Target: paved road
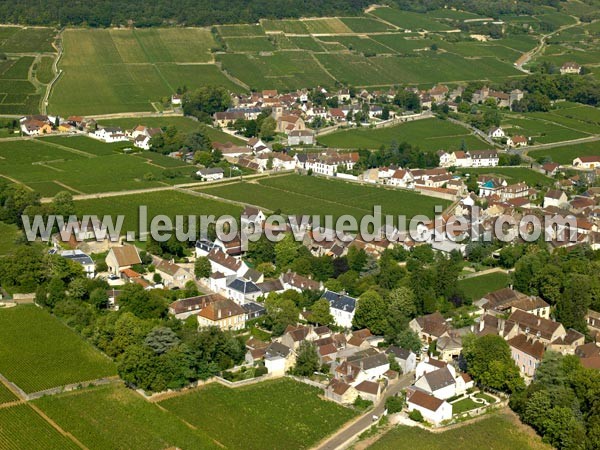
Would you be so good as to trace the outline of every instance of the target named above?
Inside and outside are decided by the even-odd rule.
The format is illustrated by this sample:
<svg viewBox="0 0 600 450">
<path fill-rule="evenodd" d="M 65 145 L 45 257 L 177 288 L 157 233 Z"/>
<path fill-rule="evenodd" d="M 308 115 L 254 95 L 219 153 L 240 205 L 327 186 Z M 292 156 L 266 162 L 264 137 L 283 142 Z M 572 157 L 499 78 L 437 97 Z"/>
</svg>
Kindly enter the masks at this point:
<svg viewBox="0 0 600 450">
<path fill-rule="evenodd" d="M 398 381 L 392 385 L 386 391 L 377 405 L 371 410 L 364 414 L 357 420 L 350 425 L 344 428 L 328 439 L 317 446 L 314 450 L 334 450 L 347 448 L 349 442 L 358 436 L 373 424 L 373 415 L 380 417 L 384 411 L 385 407 L 385 400 L 389 397 L 399 392 L 412 384 L 414 380 L 414 373 L 410 373 L 400 377 Z"/>
</svg>

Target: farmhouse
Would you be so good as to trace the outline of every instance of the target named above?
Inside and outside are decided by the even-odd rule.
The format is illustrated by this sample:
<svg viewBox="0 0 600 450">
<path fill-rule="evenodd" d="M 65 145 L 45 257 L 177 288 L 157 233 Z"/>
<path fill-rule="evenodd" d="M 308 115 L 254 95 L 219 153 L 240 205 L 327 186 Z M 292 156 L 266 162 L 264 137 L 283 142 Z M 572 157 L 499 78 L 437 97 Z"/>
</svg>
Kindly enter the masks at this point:
<svg viewBox="0 0 600 450">
<path fill-rule="evenodd" d="M 560 73 L 563 74 L 579 74 L 581 71 L 581 66 L 575 62 L 565 62 L 560 68 Z"/>
<path fill-rule="evenodd" d="M 448 326 L 444 318 L 439 312 L 436 312 L 431 314 L 415 318 L 410 321 L 409 326 L 412 330 L 418 334 L 422 341 L 429 343 L 441 337 L 447 330 Z"/>
<path fill-rule="evenodd" d="M 207 168 L 201 169 L 196 172 L 196 176 L 200 178 L 204 181 L 213 181 L 221 179 L 224 177 L 224 170 L 218 166 L 214 168 Z"/>
<path fill-rule="evenodd" d="M 105 261 L 108 267 L 108 271 L 116 275 L 120 274 L 123 270 L 128 269 L 137 264 L 141 264 L 141 260 L 137 248 L 132 245 L 124 245 L 120 246 L 116 246 L 111 248 L 105 259 Z"/>
<path fill-rule="evenodd" d="M 451 419 L 452 415 L 452 405 L 445 401 L 425 392 L 416 389 L 415 388 L 407 399 L 407 406 L 409 411 L 418 410 L 422 415 L 425 420 L 434 424 L 438 424 L 445 420 Z"/>
<path fill-rule="evenodd" d="M 47 134 L 52 133 L 52 126 L 46 121 L 39 120 L 32 118 L 28 118 L 21 122 L 21 131 L 25 134 L 31 136 L 35 136 Z"/>
<path fill-rule="evenodd" d="M 393 355 L 394 359 L 399 365 L 402 371 L 402 374 L 405 374 L 414 371 L 416 367 L 416 354 L 409 350 L 394 346 L 390 346 L 384 353 L 388 355 Z"/>
<path fill-rule="evenodd" d="M 568 201 L 568 197 L 564 191 L 552 189 L 545 193 L 544 197 L 543 208 L 553 207 L 560 208 L 564 206 Z"/>
<path fill-rule="evenodd" d="M 89 135 L 92 137 L 101 140 L 107 143 L 121 142 L 130 140 L 120 127 L 101 127 L 96 128 L 98 129 Z"/>
<path fill-rule="evenodd" d="M 359 394 L 355 388 L 342 380 L 335 378 L 333 378 L 325 390 L 325 398 L 336 402 L 342 404 L 351 404 L 355 401 Z"/>
<path fill-rule="evenodd" d="M 290 146 L 303 145 L 313 145 L 315 142 L 315 136 L 312 130 L 305 129 L 303 130 L 295 130 L 291 131 L 288 135 L 288 143 Z"/>
<path fill-rule="evenodd" d="M 187 282 L 194 280 L 194 276 L 187 270 L 176 264 L 172 261 L 168 261 L 160 258 L 154 258 L 155 272 L 160 275 L 164 286 L 168 288 L 184 288 Z"/>
<path fill-rule="evenodd" d="M 504 131 L 501 127 L 492 127 L 488 132 L 488 136 L 493 139 L 500 139 L 505 137 L 506 135 Z"/>
<path fill-rule="evenodd" d="M 600 156 L 581 156 L 574 159 L 573 162 L 573 166 L 577 168 L 591 170 L 600 167 Z"/>
</svg>

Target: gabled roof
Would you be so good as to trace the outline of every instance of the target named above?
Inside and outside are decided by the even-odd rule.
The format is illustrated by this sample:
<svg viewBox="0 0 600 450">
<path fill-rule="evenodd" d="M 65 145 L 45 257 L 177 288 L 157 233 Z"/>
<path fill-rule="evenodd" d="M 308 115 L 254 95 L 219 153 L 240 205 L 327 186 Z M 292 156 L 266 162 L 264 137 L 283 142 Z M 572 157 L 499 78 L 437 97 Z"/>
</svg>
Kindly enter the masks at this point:
<svg viewBox="0 0 600 450">
<path fill-rule="evenodd" d="M 511 346 L 533 357 L 538 360 L 542 359 L 545 349 L 544 345 L 539 341 L 535 339 L 529 337 L 523 334 L 519 334 L 506 342 Z"/>
<path fill-rule="evenodd" d="M 132 245 L 124 245 L 122 246 L 118 246 L 112 247 L 110 251 L 113 253 L 117 262 L 120 267 L 125 266 L 132 266 L 137 264 L 141 264 L 141 260 L 138 252 L 136 247 Z"/>
<path fill-rule="evenodd" d="M 407 360 L 412 352 L 409 350 L 405 349 L 395 346 L 390 346 L 385 352 L 385 354 L 393 354 L 395 358 L 397 358 L 403 360 Z"/>
<path fill-rule="evenodd" d="M 178 314 L 193 311 L 198 311 L 206 307 L 210 303 L 221 300 L 225 300 L 225 298 L 219 294 L 209 294 L 207 295 L 199 296 L 182 299 L 172 302 L 169 306 L 169 308 L 173 313 Z"/>
<path fill-rule="evenodd" d="M 507 320 L 507 323 L 513 323 L 518 325 L 521 330 L 528 330 L 529 333 L 534 335 L 539 333 L 540 337 L 547 340 L 551 339 L 553 334 L 561 327 L 560 323 L 531 314 L 521 310 L 517 309 L 510 316 Z"/>
<path fill-rule="evenodd" d="M 230 317 L 245 315 L 244 309 L 232 300 L 223 298 L 225 299 L 214 301 L 200 311 L 199 316 L 203 317 L 214 322 Z"/>
<path fill-rule="evenodd" d="M 226 286 L 231 289 L 241 293 L 245 295 L 260 292 L 259 288 L 254 282 L 244 279 L 240 278 L 236 278 Z"/>
<path fill-rule="evenodd" d="M 415 319 L 420 327 L 422 332 L 434 336 L 439 337 L 446 331 L 448 327 L 444 318 L 439 312 L 436 312 L 431 314 L 423 316 L 418 317 Z"/>
<path fill-rule="evenodd" d="M 412 394 L 408 399 L 408 402 L 424 408 L 431 411 L 437 411 L 441 407 L 444 402 L 444 400 L 439 399 L 434 396 L 422 391 L 417 389 Z"/>
<path fill-rule="evenodd" d="M 364 381 L 360 383 L 354 388 L 358 391 L 367 393 L 373 395 L 378 395 L 380 387 L 381 386 L 377 383 L 372 381 Z"/>
<path fill-rule="evenodd" d="M 432 391 L 433 392 L 456 383 L 455 379 L 450 371 L 447 366 L 446 367 L 427 373 L 423 376 Z"/>
</svg>

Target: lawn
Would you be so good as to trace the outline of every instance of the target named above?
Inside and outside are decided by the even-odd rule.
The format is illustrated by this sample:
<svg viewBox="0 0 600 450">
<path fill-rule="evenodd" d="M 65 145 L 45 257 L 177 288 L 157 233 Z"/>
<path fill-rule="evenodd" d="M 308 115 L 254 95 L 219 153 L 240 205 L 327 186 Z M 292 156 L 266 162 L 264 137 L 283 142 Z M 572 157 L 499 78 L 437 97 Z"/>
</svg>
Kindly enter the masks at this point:
<svg viewBox="0 0 600 450">
<path fill-rule="evenodd" d="M 505 178 L 508 184 L 512 184 L 520 182 L 524 182 L 531 187 L 540 186 L 548 186 L 552 184 L 553 180 L 541 173 L 525 167 L 495 167 L 491 168 L 474 168 L 460 169 L 459 171 L 464 174 L 465 173 L 483 175 L 493 175 Z"/>
<path fill-rule="evenodd" d="M 373 206 L 380 205 L 383 213 L 395 216 L 406 215 L 409 219 L 418 214 L 423 214 L 429 217 L 433 217 L 435 205 L 448 206 L 448 201 L 425 196 L 409 191 L 394 189 L 387 189 L 336 180 L 296 175 L 262 179 L 257 183 L 237 183 L 214 187 L 202 188 L 203 192 L 224 198 L 254 204 L 273 211 L 280 210 L 287 215 L 300 214 L 325 216 L 332 215 L 335 219 L 347 213 L 359 220 L 364 216 L 373 213 Z"/>
<path fill-rule="evenodd" d="M 458 150 L 463 146 L 463 140 L 468 150 L 484 149 L 489 148 L 488 144 L 472 135 L 462 126 L 438 119 L 426 119 L 401 124 L 390 127 L 376 129 L 365 127 L 339 131 L 317 138 L 320 144 L 334 148 L 360 148 L 377 149 L 382 146 L 389 146 L 394 140 L 396 143 L 407 142 L 425 151 L 436 151 L 442 149 L 449 151 Z"/>
<path fill-rule="evenodd" d="M 478 408 L 484 405 L 477 403 L 470 398 L 467 397 L 452 404 L 453 414 L 459 414 Z"/>
<path fill-rule="evenodd" d="M 145 400 L 133 391 L 120 386 L 113 385 L 92 388 L 60 395 L 50 396 L 36 400 L 35 404 L 56 422 L 63 429 L 74 436 L 89 449 L 131 449 L 160 450 L 168 448 L 199 449 L 219 448 L 200 428 L 193 429 L 171 413 Z"/>
<path fill-rule="evenodd" d="M 496 272 L 459 280 L 458 285 L 465 295 L 472 300 L 478 300 L 488 293 L 507 287 L 509 283 L 509 277 L 507 274 L 500 272 Z"/>
<path fill-rule="evenodd" d="M 56 450 L 79 449 L 77 445 L 67 437 L 61 434 L 32 409 L 28 404 L 21 404 L 5 408 L 0 408 L 0 448 L 13 450 L 24 449 L 33 449 Z"/>
<path fill-rule="evenodd" d="M 573 145 L 569 145 L 547 149 L 533 150 L 528 152 L 529 156 L 535 159 L 547 157 L 554 162 L 561 164 L 571 164 L 574 159 L 580 156 L 600 156 L 600 146 L 597 141 Z"/>
<path fill-rule="evenodd" d="M 492 404 L 496 402 L 497 401 L 494 397 L 483 392 L 479 392 L 473 395 L 475 396 L 475 397 L 483 399 L 487 401 L 489 403 L 487 404 Z"/>
<path fill-rule="evenodd" d="M 286 378 L 231 390 L 215 383 L 184 395 L 165 400 L 160 405 L 192 425 L 199 427 L 214 439 L 228 448 L 235 449 L 308 449 L 356 415 L 353 411 L 328 401 L 319 399 L 320 390 Z"/>
<path fill-rule="evenodd" d="M 476 450 L 485 449 L 504 450 L 525 449 L 534 450 L 549 449 L 552 448 L 542 443 L 540 438 L 530 429 L 521 424 L 516 417 L 508 413 L 496 413 L 473 423 L 465 424 L 458 428 L 439 433 L 433 433 L 416 427 L 398 426 L 385 434 L 368 449 L 373 450 L 446 450 L 450 448 L 459 448 L 463 450 Z"/>
<path fill-rule="evenodd" d="M 118 215 L 124 215 L 124 222 L 123 226 L 126 231 L 135 231 L 137 236 L 139 230 L 139 206 L 144 204 L 147 208 L 149 221 L 155 216 L 161 214 L 173 218 L 177 215 L 192 215 L 196 216 L 203 215 L 213 215 L 217 217 L 228 214 L 236 217 L 240 216 L 242 208 L 234 205 L 175 191 L 164 191 L 141 194 L 128 195 L 95 199 L 76 201 L 77 214 L 88 214 L 101 216 L 108 215 L 114 218 Z M 146 224 L 148 230 L 150 225 Z"/>
<path fill-rule="evenodd" d="M 28 393 L 36 392 L 54 387 L 116 375 L 116 369 L 112 361 L 86 342 L 75 333 L 45 311 L 34 306 L 21 306 L 8 309 L 0 310 L 0 373 Z"/>
</svg>

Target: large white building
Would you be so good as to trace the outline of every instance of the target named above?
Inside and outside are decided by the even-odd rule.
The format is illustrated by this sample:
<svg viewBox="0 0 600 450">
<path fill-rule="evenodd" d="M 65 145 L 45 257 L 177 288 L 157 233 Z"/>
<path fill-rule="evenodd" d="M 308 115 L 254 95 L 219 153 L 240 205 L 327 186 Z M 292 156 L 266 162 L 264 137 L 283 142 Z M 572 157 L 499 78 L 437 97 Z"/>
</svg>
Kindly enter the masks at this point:
<svg viewBox="0 0 600 450">
<path fill-rule="evenodd" d="M 352 323 L 358 301 L 356 299 L 345 294 L 340 294 L 326 289 L 322 297 L 328 300 L 330 304 L 330 312 L 334 319 L 336 325 L 345 328 L 352 328 Z"/>
</svg>

